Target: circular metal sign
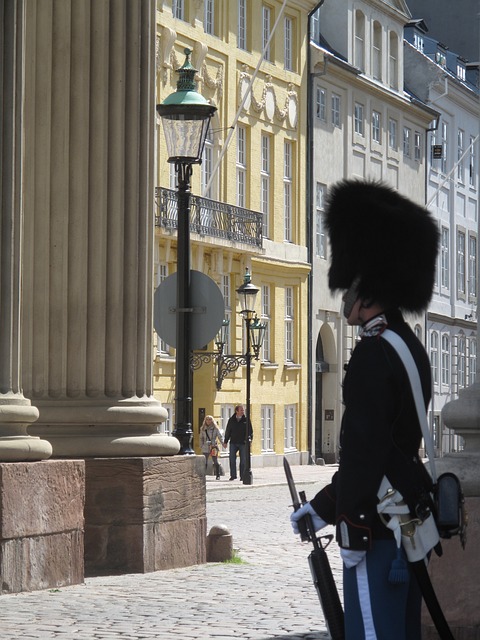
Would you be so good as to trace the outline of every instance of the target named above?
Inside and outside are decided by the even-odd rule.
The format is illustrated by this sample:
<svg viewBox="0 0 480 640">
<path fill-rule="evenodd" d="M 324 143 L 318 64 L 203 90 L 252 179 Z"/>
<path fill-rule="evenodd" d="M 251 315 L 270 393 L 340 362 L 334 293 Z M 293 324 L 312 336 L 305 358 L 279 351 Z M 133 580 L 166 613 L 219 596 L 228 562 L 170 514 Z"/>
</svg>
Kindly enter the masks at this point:
<svg viewBox="0 0 480 640">
<path fill-rule="evenodd" d="M 190 325 L 189 346 L 191 350 L 203 348 L 214 338 L 221 326 L 225 315 L 225 308 L 223 296 L 217 284 L 208 276 L 198 271 L 191 270 L 190 295 Z M 156 332 L 169 346 L 177 347 L 176 323 L 177 274 L 173 273 L 164 280 L 155 291 L 154 298 L 154 327 Z"/>
</svg>

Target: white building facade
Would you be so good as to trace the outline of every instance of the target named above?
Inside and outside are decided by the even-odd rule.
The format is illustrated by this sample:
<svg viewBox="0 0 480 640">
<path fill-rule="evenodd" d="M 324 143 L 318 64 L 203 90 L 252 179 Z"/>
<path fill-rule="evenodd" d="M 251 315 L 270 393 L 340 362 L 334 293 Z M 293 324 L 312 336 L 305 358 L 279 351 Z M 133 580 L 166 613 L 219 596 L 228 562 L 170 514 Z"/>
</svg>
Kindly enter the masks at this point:
<svg viewBox="0 0 480 640">
<path fill-rule="evenodd" d="M 427 35 L 427 28 L 423 21 L 417 20 L 406 29 L 405 64 L 412 88 L 424 100 L 439 111 L 439 119 L 427 136 L 427 205 L 437 219 L 440 236 L 440 247 L 434 293 L 427 317 L 427 336 L 426 345 L 432 363 L 433 401 L 430 410 L 430 418 L 438 454 L 462 450 L 463 440 L 442 424 L 441 411 L 445 404 L 457 398 L 459 390 L 472 385 L 475 381 L 477 364 L 477 344 L 478 236 L 478 191 L 479 115 L 478 73 L 467 61 Z"/>
<path fill-rule="evenodd" d="M 426 201 L 427 144 L 428 132 L 438 115 L 434 107 L 428 106 L 405 89 L 403 52 L 404 26 L 410 18 L 408 7 L 403 1 L 354 2 L 350 0 L 326 0 L 315 16 L 319 30 L 314 29 L 311 55 L 313 160 L 310 190 L 312 213 L 312 285 L 311 289 L 312 355 L 312 447 L 315 457 L 333 463 L 338 456 L 338 441 L 342 411 L 341 386 L 346 365 L 356 336 L 341 317 L 341 297 L 332 297 L 328 290 L 328 249 L 323 226 L 323 204 L 329 186 L 343 178 L 377 179 L 385 182 L 421 205 Z M 426 342 L 425 317 L 408 318 L 421 340 Z"/>
</svg>

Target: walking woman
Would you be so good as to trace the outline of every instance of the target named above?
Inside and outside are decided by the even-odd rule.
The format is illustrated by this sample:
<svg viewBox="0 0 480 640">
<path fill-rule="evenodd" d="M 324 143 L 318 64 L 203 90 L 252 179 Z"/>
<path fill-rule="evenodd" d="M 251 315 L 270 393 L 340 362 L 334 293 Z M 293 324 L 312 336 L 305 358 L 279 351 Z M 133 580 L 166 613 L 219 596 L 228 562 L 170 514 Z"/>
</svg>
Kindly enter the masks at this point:
<svg viewBox="0 0 480 640">
<path fill-rule="evenodd" d="M 223 437 L 214 419 L 211 415 L 207 415 L 204 420 L 200 430 L 200 445 L 202 453 L 205 455 L 206 465 L 207 467 L 209 455 L 212 457 L 213 466 L 217 481 L 220 479 L 220 467 L 218 462 L 219 448 L 217 441 L 219 441 L 223 446 Z"/>
</svg>

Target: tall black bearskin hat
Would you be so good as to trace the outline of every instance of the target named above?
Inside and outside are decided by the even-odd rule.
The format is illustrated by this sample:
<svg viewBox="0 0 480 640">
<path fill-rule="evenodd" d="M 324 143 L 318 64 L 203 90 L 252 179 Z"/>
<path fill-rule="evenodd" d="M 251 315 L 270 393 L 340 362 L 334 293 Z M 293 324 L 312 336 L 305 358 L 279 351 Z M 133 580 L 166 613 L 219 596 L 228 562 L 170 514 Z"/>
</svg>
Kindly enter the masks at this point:
<svg viewBox="0 0 480 640">
<path fill-rule="evenodd" d="M 377 301 L 389 308 L 399 308 L 405 311 L 420 312 L 428 306 L 433 290 L 439 235 L 437 227 L 428 210 L 416 204 L 387 185 L 380 182 L 353 180 L 340 181 L 332 187 L 327 200 L 326 213 L 326 223 L 331 249 L 331 262 L 329 270 L 329 286 L 331 290 L 348 290 L 355 279 L 361 299 Z"/>
</svg>

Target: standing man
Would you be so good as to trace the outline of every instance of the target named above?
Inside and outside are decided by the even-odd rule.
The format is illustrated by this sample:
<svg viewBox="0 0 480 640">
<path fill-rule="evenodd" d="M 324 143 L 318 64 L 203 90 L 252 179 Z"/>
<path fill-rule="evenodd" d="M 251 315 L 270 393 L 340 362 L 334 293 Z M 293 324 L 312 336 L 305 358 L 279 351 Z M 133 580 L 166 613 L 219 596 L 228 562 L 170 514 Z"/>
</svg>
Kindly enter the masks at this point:
<svg viewBox="0 0 480 640">
<path fill-rule="evenodd" d="M 407 345 L 418 369 L 425 408 L 430 401 L 431 385 L 430 361 L 423 346 L 403 317 L 402 312 L 418 314 L 427 308 L 433 290 L 438 243 L 438 229 L 429 212 L 383 183 L 346 180 L 332 187 L 326 211 L 326 221 L 331 249 L 329 289 L 343 291 L 343 313 L 349 325 L 360 327 L 359 340 L 352 353 L 343 384 L 344 413 L 341 426 L 339 467 L 330 484 L 324 488 L 308 503 L 292 515 L 292 528 L 298 534 L 298 520 L 307 513 L 311 514 L 316 530 L 334 523 L 343 564 L 343 582 L 346 640 L 421 640 L 421 591 L 402 548 L 398 548 L 392 532 L 380 519 L 377 510 L 379 488 L 384 475 L 403 496 L 412 514 L 424 513 L 432 483 L 419 455 L 422 433 L 407 373 L 397 352 L 381 335 L 386 328 L 398 334 Z"/>
<path fill-rule="evenodd" d="M 248 430 L 247 432 L 247 422 L 243 404 L 235 405 L 235 413 L 229 419 L 227 423 L 223 447 L 226 448 L 227 444 L 230 443 L 229 455 L 230 473 L 230 481 L 237 479 L 236 462 L 237 452 L 239 452 L 240 458 L 240 480 L 242 480 L 246 464 L 246 450 L 247 436 L 251 443 L 253 439 L 253 428 L 249 419 Z"/>
</svg>

